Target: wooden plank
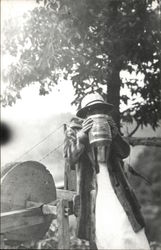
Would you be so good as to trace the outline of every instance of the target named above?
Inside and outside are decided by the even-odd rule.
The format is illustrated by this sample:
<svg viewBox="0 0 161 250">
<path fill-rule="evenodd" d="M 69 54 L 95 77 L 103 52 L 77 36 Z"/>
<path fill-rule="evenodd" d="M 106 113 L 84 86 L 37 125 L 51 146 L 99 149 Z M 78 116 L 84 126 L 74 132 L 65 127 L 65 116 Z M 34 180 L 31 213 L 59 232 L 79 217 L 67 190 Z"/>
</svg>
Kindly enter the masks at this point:
<svg viewBox="0 0 161 250">
<path fill-rule="evenodd" d="M 49 204 L 44 204 L 42 207 L 42 211 L 44 215 L 52 215 L 55 217 L 53 219 L 57 217 L 57 209 L 55 205 Z"/>
<path fill-rule="evenodd" d="M 27 200 L 26 203 L 26 208 L 32 208 L 39 207 L 43 206 L 43 203 L 42 202 L 38 202 Z"/>
<path fill-rule="evenodd" d="M 79 209 L 80 203 L 79 201 L 80 197 L 74 193 L 70 193 L 70 191 L 66 190 L 59 190 L 58 193 L 61 198 L 47 204 L 43 204 L 38 202 L 27 201 L 26 205 L 28 206 L 26 207 L 40 207 L 41 205 L 42 211 L 44 215 L 51 214 L 56 218 L 57 214 L 57 211 L 56 206 L 58 202 L 62 199 L 62 197 L 68 197 L 69 215 L 72 215 L 74 213 L 76 216 L 77 212 L 75 213 L 74 211 Z"/>
<path fill-rule="evenodd" d="M 75 197 L 74 195 L 73 202 L 73 212 L 76 217 L 79 217 L 80 213 L 80 195 L 76 195 Z"/>
<path fill-rule="evenodd" d="M 3 234 L 0 234 L 0 249 L 5 249 L 4 236 Z"/>
<path fill-rule="evenodd" d="M 3 213 L 1 213 L 1 233 L 4 233 L 19 229 L 27 227 L 44 223 L 44 216 L 43 216 L 41 208 L 37 208 L 31 208 L 20 210 Z"/>
<path fill-rule="evenodd" d="M 145 146 L 150 146 L 161 147 L 161 137 L 124 137 L 124 138 L 130 145 L 135 146 L 140 146 L 138 145 Z"/>
<path fill-rule="evenodd" d="M 68 200 L 69 211 L 69 215 L 75 214 L 76 218 L 79 214 L 80 206 L 80 197 L 76 192 L 67 190 L 61 190 L 57 189 L 56 192 L 57 190 L 57 198 L 62 199 Z"/>
<path fill-rule="evenodd" d="M 68 207 L 68 201 L 66 200 L 60 200 L 60 201 L 57 205 L 57 214 L 58 232 L 58 249 L 70 249 L 70 242 L 69 225 L 69 220 L 67 211 Z"/>
<path fill-rule="evenodd" d="M 75 212 L 74 211 L 73 203 L 74 197 L 73 200 L 69 199 L 68 202 L 69 211 L 68 212 L 69 215 L 71 215 Z M 47 207 L 48 212 L 50 209 L 50 206 L 56 205 L 61 201 L 59 200 L 63 200 L 61 199 L 63 198 L 59 199 L 53 202 L 49 203 L 45 205 L 43 205 L 42 209 L 42 211 L 44 206 Z M 54 210 L 54 208 L 51 208 L 54 212 L 55 210 L 55 214 L 57 217 L 57 210 L 58 209 Z M 47 212 L 42 212 L 45 214 L 47 214 Z"/>
<path fill-rule="evenodd" d="M 74 170 L 70 170 L 68 173 L 68 189 L 72 191 L 76 191 L 76 171 Z"/>
<path fill-rule="evenodd" d="M 52 219 L 56 218 L 57 214 L 56 205 L 59 201 L 60 200 L 56 200 L 47 204 L 44 204 L 39 202 L 27 201 L 26 204 L 27 208 L 41 207 L 42 213 L 45 215 L 53 215 L 54 218 Z"/>
<path fill-rule="evenodd" d="M 59 199 L 64 199 L 70 201 L 72 201 L 74 196 L 78 194 L 74 191 L 64 190 L 60 189 L 56 189 L 57 197 Z"/>
</svg>

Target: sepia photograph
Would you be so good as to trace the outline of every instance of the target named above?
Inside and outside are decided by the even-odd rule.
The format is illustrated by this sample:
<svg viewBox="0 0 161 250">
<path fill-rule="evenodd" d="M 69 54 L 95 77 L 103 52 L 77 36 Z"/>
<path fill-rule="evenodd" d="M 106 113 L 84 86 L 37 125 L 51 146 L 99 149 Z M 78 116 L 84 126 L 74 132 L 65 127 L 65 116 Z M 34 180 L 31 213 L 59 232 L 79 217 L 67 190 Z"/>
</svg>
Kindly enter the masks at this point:
<svg viewBox="0 0 161 250">
<path fill-rule="evenodd" d="M 26 249 L 117 250 L 161 250 L 161 0 L 1 0 L 1 100 L 1 132 L 0 136 L 1 148 L 1 178 L 0 199 L 1 209 L 0 232 L 1 239 L 0 249 Z"/>
</svg>

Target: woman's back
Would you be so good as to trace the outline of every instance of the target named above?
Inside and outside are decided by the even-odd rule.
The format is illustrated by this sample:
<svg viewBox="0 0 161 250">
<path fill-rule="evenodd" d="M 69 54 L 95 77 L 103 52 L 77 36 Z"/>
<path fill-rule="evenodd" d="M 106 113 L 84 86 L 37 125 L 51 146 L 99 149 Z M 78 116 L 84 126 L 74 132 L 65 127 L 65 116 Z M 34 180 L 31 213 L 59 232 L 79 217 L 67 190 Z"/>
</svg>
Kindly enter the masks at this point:
<svg viewBox="0 0 161 250">
<path fill-rule="evenodd" d="M 107 165 L 106 163 L 99 163 L 99 172 L 97 175 L 97 182 L 98 188 L 96 202 L 96 242 L 98 249 L 145 249 L 149 250 L 149 245 L 145 236 L 144 230 L 143 229 L 136 233 L 134 232 L 126 214 L 115 193 L 111 183 Z"/>
</svg>

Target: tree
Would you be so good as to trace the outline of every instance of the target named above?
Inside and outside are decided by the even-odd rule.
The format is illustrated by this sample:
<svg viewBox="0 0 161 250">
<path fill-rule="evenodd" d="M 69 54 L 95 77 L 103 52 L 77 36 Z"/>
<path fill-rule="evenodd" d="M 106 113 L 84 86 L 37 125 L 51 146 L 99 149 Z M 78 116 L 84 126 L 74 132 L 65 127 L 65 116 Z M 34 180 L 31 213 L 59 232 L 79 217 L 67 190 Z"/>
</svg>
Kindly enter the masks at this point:
<svg viewBox="0 0 161 250">
<path fill-rule="evenodd" d="M 44 0 L 45 6 L 39 7 L 27 14 L 25 24 L 21 36 L 13 35 L 10 39 L 6 39 L 3 50 L 15 56 L 20 55 L 17 63 L 11 66 L 5 78 L 9 79 L 9 86 L 8 91 L 2 98 L 3 104 L 12 104 L 15 100 L 15 96 L 20 97 L 20 90 L 28 84 L 38 82 L 40 85 L 40 94 L 46 95 L 58 81 L 62 74 L 64 78 L 70 77 L 75 89 L 75 102 L 78 106 L 85 93 L 89 93 L 95 91 L 101 92 L 109 103 L 114 104 L 115 108 L 112 116 L 120 127 L 120 119 L 129 122 L 136 121 L 136 131 L 138 127 L 150 124 L 154 130 L 157 127 L 161 112 L 160 88 L 160 48 L 161 36 L 159 30 L 160 27 L 158 10 L 159 4 L 154 9 L 153 4 L 157 2 L 153 0 L 133 0 L 129 1 L 123 0 L 98 0 L 83 0 L 79 1 L 71 0 Z M 120 95 L 120 89 L 125 86 L 129 88 L 134 103 L 132 107 L 121 113 L 119 107 L 121 102 L 128 104 L 130 97 L 126 95 Z M 143 82 L 141 86 L 138 78 L 123 82 L 120 77 L 121 70 L 142 74 Z M 103 92 L 103 87 L 107 87 L 107 93 Z M 138 95 L 142 101 L 137 101 Z M 11 31 L 7 31 L 7 36 Z"/>
</svg>

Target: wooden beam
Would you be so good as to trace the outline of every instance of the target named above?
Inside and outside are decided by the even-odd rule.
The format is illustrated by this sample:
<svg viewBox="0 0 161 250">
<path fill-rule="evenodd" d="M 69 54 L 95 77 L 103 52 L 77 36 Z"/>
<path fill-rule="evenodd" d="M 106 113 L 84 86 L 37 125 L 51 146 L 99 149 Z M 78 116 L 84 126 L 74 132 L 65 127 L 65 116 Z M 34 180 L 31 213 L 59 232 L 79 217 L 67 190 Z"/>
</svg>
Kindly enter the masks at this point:
<svg viewBox="0 0 161 250">
<path fill-rule="evenodd" d="M 43 216 L 41 208 L 39 208 L 35 207 L 37 208 L 30 208 L 21 210 L 13 211 L 9 212 L 1 213 L 1 233 L 4 233 L 19 229 L 35 225 L 41 224 L 45 222 L 44 216 Z"/>
<path fill-rule="evenodd" d="M 56 219 L 57 213 L 56 206 L 59 201 L 64 198 L 68 198 L 65 200 L 68 200 L 69 211 L 69 215 L 72 215 L 74 213 L 76 216 L 77 212 L 75 214 L 75 210 L 76 210 L 80 209 L 77 207 L 81 205 L 80 204 L 79 199 L 80 199 L 79 195 L 76 194 L 76 192 L 74 192 L 66 190 L 57 190 L 57 196 L 60 198 L 54 201 L 47 204 L 40 203 L 38 202 L 28 201 L 26 202 L 26 206 L 31 208 L 32 207 L 40 207 L 41 205 L 42 211 L 42 212 L 44 215 L 51 214 L 55 216 Z"/>
<path fill-rule="evenodd" d="M 1 234 L 11 231 L 31 226 L 35 225 L 42 224 L 45 222 L 44 215 L 53 215 L 53 219 L 54 219 L 58 216 L 57 211 L 57 205 L 61 203 L 61 202 L 65 202 L 61 205 L 66 204 L 64 206 L 68 207 L 68 215 L 72 215 L 73 213 L 77 216 L 79 209 L 80 204 L 79 203 L 79 197 L 76 193 L 72 191 L 66 190 L 57 189 L 57 196 L 60 198 L 48 204 L 37 203 L 37 202 L 28 201 L 26 205 L 31 207 L 29 208 L 13 211 L 2 213 L 1 214 Z"/>
<path fill-rule="evenodd" d="M 57 197 L 59 199 L 64 199 L 70 201 L 72 201 L 74 196 L 78 194 L 74 191 L 64 190 L 60 189 L 56 189 Z"/>
<path fill-rule="evenodd" d="M 57 211 L 56 207 L 58 203 L 59 203 L 61 199 L 58 199 L 54 201 L 47 204 L 37 203 L 38 202 L 27 201 L 27 204 L 26 202 L 27 207 L 36 207 L 41 206 L 42 212 L 45 216 L 46 215 L 52 214 L 56 219 L 57 215 Z M 69 197 L 68 201 L 69 211 L 69 215 L 72 215 L 74 212 L 74 205 L 73 205 L 75 202 L 75 198 L 77 198 L 77 194 L 76 196 L 73 196 L 73 200 L 72 201 L 70 194 Z M 60 193 L 62 194 L 59 196 L 63 197 L 66 196 L 66 193 L 64 196 L 64 192 Z"/>
<path fill-rule="evenodd" d="M 56 219 L 57 215 L 57 210 L 55 205 L 49 204 L 44 204 L 42 207 L 42 211 L 44 215 L 53 215 Z"/>
<path fill-rule="evenodd" d="M 57 198 L 60 199 L 64 199 L 68 201 L 69 211 L 69 215 L 75 214 L 74 215 L 77 217 L 79 215 L 80 205 L 80 197 L 75 191 L 63 190 L 58 189 L 56 190 L 57 192 Z"/>
<path fill-rule="evenodd" d="M 73 202 L 73 214 L 77 217 L 79 217 L 80 213 L 80 195 L 76 195 L 75 197 L 74 195 Z"/>
<path fill-rule="evenodd" d="M 41 203 L 37 202 L 29 201 L 26 202 L 26 205 L 28 208 L 31 207 L 29 208 L 33 207 L 31 208 L 37 207 L 41 207 L 41 208 L 43 215 L 53 215 L 54 218 L 52 219 L 56 218 L 57 214 L 56 204 L 60 201 L 58 199 L 50 203 L 46 204 Z"/>
<path fill-rule="evenodd" d="M 3 234 L 0 234 L 0 249 L 5 249 L 4 236 Z"/>
<path fill-rule="evenodd" d="M 70 240 L 69 225 L 68 208 L 68 201 L 66 200 L 60 200 L 60 201 L 57 205 L 57 214 L 58 232 L 58 249 L 70 249 Z"/>
<path fill-rule="evenodd" d="M 150 146 L 161 147 L 161 138 L 159 137 L 124 137 L 128 142 L 130 145 L 135 146 Z"/>
</svg>

